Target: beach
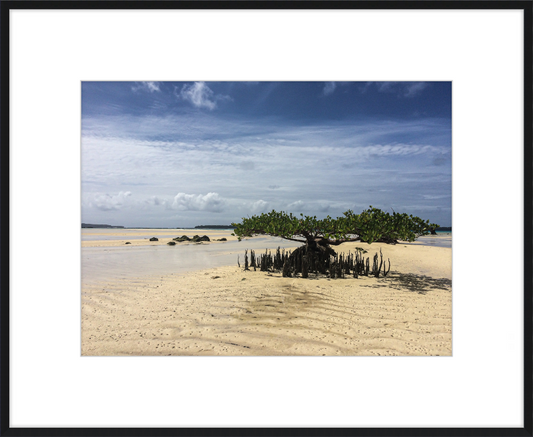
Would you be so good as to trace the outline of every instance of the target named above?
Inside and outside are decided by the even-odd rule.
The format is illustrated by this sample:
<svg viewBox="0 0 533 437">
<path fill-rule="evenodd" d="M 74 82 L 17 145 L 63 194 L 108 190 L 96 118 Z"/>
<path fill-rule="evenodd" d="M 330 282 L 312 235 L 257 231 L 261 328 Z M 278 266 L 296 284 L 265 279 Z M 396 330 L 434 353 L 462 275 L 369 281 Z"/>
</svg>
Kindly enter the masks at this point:
<svg viewBox="0 0 533 437">
<path fill-rule="evenodd" d="M 381 250 L 385 260 L 390 259 L 392 269 L 386 277 L 360 276 L 334 279 L 310 274 L 309 278 L 282 277 L 281 272 L 244 271 L 244 249 L 274 248 L 279 240 L 253 238 L 237 243 L 229 230 L 160 230 L 84 229 L 82 233 L 82 251 L 105 259 L 106 252 L 115 250 L 117 258 L 129 258 L 128 250 L 141 251 L 144 269 L 126 264 L 95 280 L 96 273 L 82 262 L 81 328 L 81 355 L 86 356 L 154 355 L 261 356 L 451 356 L 452 350 L 451 235 L 437 236 L 425 243 L 423 237 L 416 243 L 389 245 L 381 243 L 345 243 L 333 248 L 339 253 L 353 253 L 356 247 L 364 248 L 370 258 Z M 154 254 L 163 259 L 178 255 L 189 258 L 193 250 L 202 251 L 203 255 L 196 264 L 180 269 L 157 262 L 159 270 L 150 267 L 150 257 Z M 197 235 L 215 239 L 226 238 L 227 242 L 165 244 L 174 237 Z M 297 247 L 297 243 L 285 242 L 285 248 Z M 209 268 L 202 268 L 202 263 L 213 259 L 220 261 L 207 262 Z M 158 238 L 158 242 L 149 242 L 149 235 Z M 242 266 L 237 266 L 237 255 Z"/>
</svg>

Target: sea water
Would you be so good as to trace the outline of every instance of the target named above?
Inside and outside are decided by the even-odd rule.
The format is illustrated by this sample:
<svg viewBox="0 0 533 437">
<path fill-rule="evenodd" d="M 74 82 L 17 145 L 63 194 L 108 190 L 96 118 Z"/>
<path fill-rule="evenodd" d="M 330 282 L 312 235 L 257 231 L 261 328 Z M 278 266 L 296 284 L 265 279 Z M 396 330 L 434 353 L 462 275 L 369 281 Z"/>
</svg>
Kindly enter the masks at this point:
<svg viewBox="0 0 533 437">
<path fill-rule="evenodd" d="M 268 249 L 274 252 L 278 247 L 285 249 L 299 247 L 301 243 L 272 237 L 255 237 L 239 241 L 231 241 L 206 244 L 178 243 L 174 246 L 162 245 L 135 246 L 131 245 L 114 247 L 83 247 L 81 251 L 81 276 L 82 284 L 88 285 L 93 283 L 108 282 L 139 277 L 173 274 L 182 274 L 192 271 L 231 265 L 237 266 L 238 261 L 244 267 L 244 250 L 254 250 L 258 256 Z M 421 245 L 439 247 L 452 247 L 452 240 L 451 233 L 439 233 L 418 238 L 415 242 L 399 242 L 403 245 Z M 124 239 L 124 236 L 110 236 L 102 239 Z M 127 239 L 135 239 L 134 235 L 128 235 Z M 148 238 L 144 234 L 136 238 Z"/>
<path fill-rule="evenodd" d="M 421 245 L 439 247 L 443 247 L 452 248 L 452 236 L 451 232 L 441 232 L 437 231 L 437 235 L 428 235 L 420 237 L 412 243 L 402 243 L 400 244 L 413 245 Z"/>
<path fill-rule="evenodd" d="M 231 265 L 238 266 L 238 262 L 244 267 L 244 251 L 254 249 L 257 255 L 262 254 L 267 249 L 272 251 L 278 248 L 292 248 L 297 247 L 301 244 L 279 238 L 267 237 L 261 237 L 239 241 L 231 241 L 209 244 L 201 244 L 179 243 L 174 246 L 166 245 L 103 247 L 83 247 L 81 251 L 81 278 L 83 284 L 118 280 L 122 279 L 155 275 L 182 274 L 191 271 Z"/>
</svg>

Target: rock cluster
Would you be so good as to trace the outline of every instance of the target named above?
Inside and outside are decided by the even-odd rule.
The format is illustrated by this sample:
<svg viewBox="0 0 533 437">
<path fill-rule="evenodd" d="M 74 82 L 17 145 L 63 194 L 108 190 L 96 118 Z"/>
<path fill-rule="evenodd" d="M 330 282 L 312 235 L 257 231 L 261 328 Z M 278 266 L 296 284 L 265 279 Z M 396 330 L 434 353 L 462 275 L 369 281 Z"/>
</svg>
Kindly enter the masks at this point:
<svg viewBox="0 0 533 437">
<path fill-rule="evenodd" d="M 185 242 L 183 241 L 192 242 L 197 242 L 210 241 L 210 238 L 206 235 L 205 235 L 201 237 L 197 235 L 196 235 L 191 238 L 185 235 L 182 235 L 184 236 L 174 238 L 173 240 L 177 242 Z"/>
</svg>

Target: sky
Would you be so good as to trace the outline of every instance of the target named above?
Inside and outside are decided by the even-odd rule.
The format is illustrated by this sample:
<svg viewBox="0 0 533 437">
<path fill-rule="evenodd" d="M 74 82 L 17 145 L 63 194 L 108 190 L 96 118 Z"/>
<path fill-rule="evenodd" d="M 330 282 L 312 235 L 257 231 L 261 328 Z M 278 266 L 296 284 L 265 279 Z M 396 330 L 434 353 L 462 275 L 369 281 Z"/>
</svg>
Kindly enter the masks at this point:
<svg viewBox="0 0 533 437">
<path fill-rule="evenodd" d="M 350 209 L 357 213 L 374 206 L 388 212 L 405 212 L 444 226 L 451 226 L 451 82 L 82 82 L 81 163 L 82 222 L 130 227 L 153 227 L 176 228 L 200 225 L 228 225 L 243 218 L 274 210 L 319 217 L 336 217 Z"/>
</svg>

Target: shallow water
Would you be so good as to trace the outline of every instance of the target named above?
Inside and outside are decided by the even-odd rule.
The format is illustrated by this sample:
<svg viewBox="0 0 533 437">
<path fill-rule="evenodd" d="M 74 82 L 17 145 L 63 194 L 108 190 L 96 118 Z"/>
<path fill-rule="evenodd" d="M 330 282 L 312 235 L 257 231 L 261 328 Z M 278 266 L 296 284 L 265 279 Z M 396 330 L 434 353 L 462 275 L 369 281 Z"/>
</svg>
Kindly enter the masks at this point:
<svg viewBox="0 0 533 437">
<path fill-rule="evenodd" d="M 92 235 L 82 234 L 81 241 L 100 241 L 98 240 L 106 241 L 114 241 L 123 240 L 126 238 L 129 240 L 135 240 L 148 239 L 154 236 L 152 235 L 96 235 Z"/>
<path fill-rule="evenodd" d="M 81 278 L 83 284 L 154 275 L 164 275 L 174 273 L 180 274 L 191 271 L 230 265 L 237 266 L 238 256 L 242 265 L 244 265 L 244 251 L 252 249 L 259 253 L 267 249 L 274 250 L 278 247 L 284 248 L 297 247 L 298 243 L 285 240 L 279 238 L 265 237 L 240 241 L 231 241 L 213 244 L 180 244 L 173 246 L 164 245 L 144 246 L 96 247 L 83 247 L 81 251 Z"/>
<path fill-rule="evenodd" d="M 300 247 L 299 243 L 272 237 L 255 237 L 250 239 L 211 244 L 178 244 L 174 246 L 162 245 L 105 247 L 83 247 L 81 251 L 81 276 L 82 284 L 90 284 L 157 275 L 182 274 L 191 271 L 231 265 L 237 266 L 238 256 L 242 265 L 244 265 L 244 250 L 254 249 L 258 254 L 267 249 L 274 250 L 278 247 L 285 248 Z M 452 240 L 450 235 L 425 236 L 412 243 L 398 243 L 404 245 L 421 245 L 451 248 Z M 124 236 L 108 236 L 104 238 L 91 235 L 89 239 L 124 240 Z M 140 237 L 127 232 L 127 239 L 149 238 L 142 233 Z M 176 232 L 170 229 L 169 236 L 173 236 Z"/>
<path fill-rule="evenodd" d="M 447 234 L 439 234 L 435 236 L 430 235 L 419 237 L 416 241 L 411 243 L 406 243 L 402 242 L 398 244 L 411 245 L 419 245 L 439 247 L 443 247 L 452 248 L 452 237 L 451 233 Z"/>
<path fill-rule="evenodd" d="M 199 235 L 201 236 L 205 234 L 206 229 L 195 229 L 191 230 L 175 229 L 154 229 L 150 230 L 144 229 L 123 229 L 89 228 L 83 228 L 81 234 L 81 241 L 91 241 L 102 240 L 109 241 L 124 240 L 125 238 L 133 240 L 148 239 L 155 236 L 159 238 L 169 238 L 180 237 L 185 234 L 191 237 L 195 235 Z M 210 233 L 221 233 L 226 232 L 223 230 L 211 230 Z"/>
</svg>

